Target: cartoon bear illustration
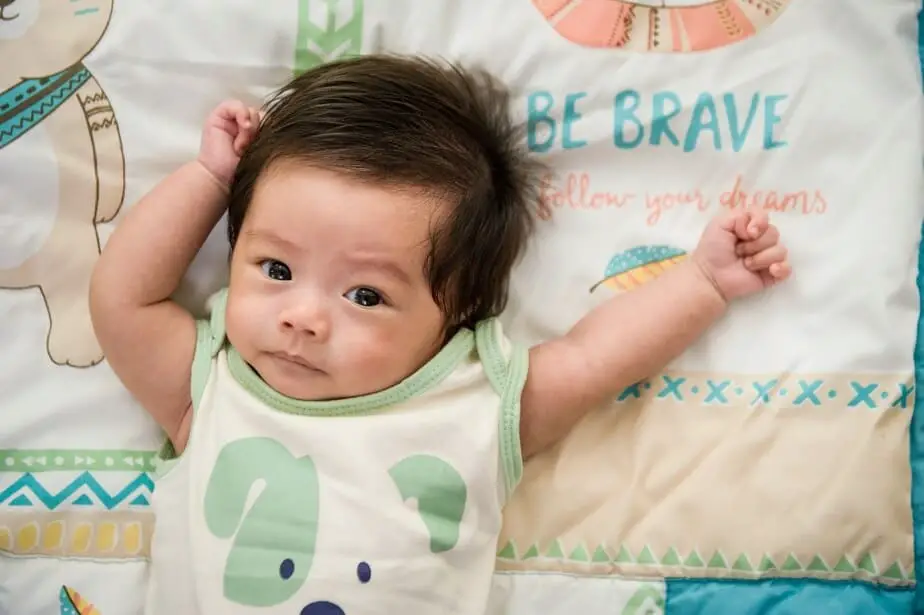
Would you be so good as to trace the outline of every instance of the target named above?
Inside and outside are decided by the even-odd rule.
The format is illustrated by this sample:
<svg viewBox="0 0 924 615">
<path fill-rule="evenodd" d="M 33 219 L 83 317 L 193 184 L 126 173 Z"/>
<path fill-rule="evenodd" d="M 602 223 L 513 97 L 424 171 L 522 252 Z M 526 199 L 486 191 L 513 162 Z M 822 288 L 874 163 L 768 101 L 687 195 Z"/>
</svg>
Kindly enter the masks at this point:
<svg viewBox="0 0 924 615">
<path fill-rule="evenodd" d="M 55 364 L 85 367 L 99 363 L 104 358 L 91 326 L 88 302 L 89 279 L 100 250 L 96 224 L 112 220 L 121 207 L 124 189 L 124 162 L 119 128 L 106 93 L 81 61 L 94 49 L 109 25 L 113 0 L 0 0 L 0 105 L 0 289 L 31 290 L 42 293 L 48 314 L 47 354 Z"/>
<path fill-rule="evenodd" d="M 747 39 L 773 22 L 789 4 L 791 0 L 763 0 L 756 2 L 749 0 L 531 0 L 536 7 L 557 32 L 572 42 L 588 47 L 610 47 L 649 52 L 693 52 L 718 48 Z"/>
</svg>

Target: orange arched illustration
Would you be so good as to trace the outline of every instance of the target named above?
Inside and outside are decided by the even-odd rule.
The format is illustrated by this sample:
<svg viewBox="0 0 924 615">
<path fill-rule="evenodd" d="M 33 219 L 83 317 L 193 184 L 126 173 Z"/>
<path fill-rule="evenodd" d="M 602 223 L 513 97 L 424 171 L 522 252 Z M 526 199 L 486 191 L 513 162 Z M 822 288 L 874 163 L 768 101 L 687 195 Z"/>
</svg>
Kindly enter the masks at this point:
<svg viewBox="0 0 924 615">
<path fill-rule="evenodd" d="M 639 51 L 666 52 L 690 52 L 718 48 L 749 38 L 773 22 L 792 0 L 532 0 L 534 4 L 557 32 L 572 42 L 588 47 L 611 47 Z"/>
</svg>

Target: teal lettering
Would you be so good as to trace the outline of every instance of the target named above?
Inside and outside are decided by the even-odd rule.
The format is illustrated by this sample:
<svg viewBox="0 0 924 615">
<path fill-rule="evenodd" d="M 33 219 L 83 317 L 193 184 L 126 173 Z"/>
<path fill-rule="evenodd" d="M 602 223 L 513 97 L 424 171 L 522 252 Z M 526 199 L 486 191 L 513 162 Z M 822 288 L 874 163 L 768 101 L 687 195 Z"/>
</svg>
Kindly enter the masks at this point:
<svg viewBox="0 0 924 615">
<path fill-rule="evenodd" d="M 774 149 L 788 145 L 784 140 L 776 141 L 774 135 L 774 129 L 782 120 L 782 116 L 777 110 L 777 106 L 788 97 L 784 95 L 770 95 L 765 98 L 764 131 L 764 140 L 763 138 L 764 149 Z"/>
<path fill-rule="evenodd" d="M 615 146 L 621 149 L 632 149 L 638 146 L 644 138 L 644 126 L 636 114 L 641 98 L 639 93 L 634 90 L 625 90 L 618 93 L 615 98 L 614 113 L 614 131 L 613 138 Z M 637 130 L 635 137 L 631 140 L 627 140 L 625 133 L 625 125 L 628 123 L 634 124 Z"/>
<path fill-rule="evenodd" d="M 224 596 L 235 603 L 259 607 L 278 605 L 292 597 L 305 582 L 313 561 L 319 518 L 319 489 L 318 476 L 313 462 L 307 457 L 295 458 L 276 440 L 254 437 L 231 442 L 221 450 L 209 479 L 204 500 L 204 514 L 208 530 L 218 538 L 234 540 L 225 565 L 223 581 Z M 245 510 L 249 494 L 256 484 L 259 490 L 250 508 Z"/>
<path fill-rule="evenodd" d="M 726 93 L 723 97 L 723 102 L 728 121 L 733 151 L 740 152 L 746 141 L 760 104 L 760 95 L 756 93 L 752 95 L 747 114 L 743 126 L 739 122 L 737 106 L 734 95 L 730 93 Z"/>
<path fill-rule="evenodd" d="M 416 455 L 401 460 L 390 469 L 389 473 L 399 490 L 402 500 L 416 498 L 418 511 L 430 534 L 430 548 L 433 553 L 439 553 L 451 550 L 458 541 L 461 521 L 466 505 L 467 491 L 464 479 L 451 465 L 439 458 L 429 455 Z"/>
<path fill-rule="evenodd" d="M 651 124 L 649 139 L 650 145 L 660 146 L 662 136 L 666 137 L 673 146 L 679 146 L 679 139 L 670 126 L 670 120 L 680 114 L 683 106 L 680 98 L 676 93 L 668 91 L 654 93 L 653 101 L 653 116 Z M 668 111 L 668 102 L 671 107 Z"/>
<path fill-rule="evenodd" d="M 721 150 L 721 139 L 718 115 L 713 97 L 707 93 L 702 93 L 698 97 L 693 110 L 691 122 L 684 143 L 684 152 L 690 152 L 696 149 L 701 132 L 708 130 L 713 133 L 713 145 L 716 150 Z"/>
<path fill-rule="evenodd" d="M 574 149 L 582 147 L 586 145 L 586 141 L 582 140 L 574 140 L 572 137 L 572 128 L 574 123 L 583 116 L 575 109 L 577 101 L 586 96 L 586 93 L 574 93 L 566 95 L 563 120 L 562 135 L 562 145 L 564 149 Z"/>
<path fill-rule="evenodd" d="M 538 91 L 530 94 L 528 98 L 527 135 L 528 147 L 530 151 L 542 153 L 549 151 L 552 147 L 556 138 L 556 123 L 549 113 L 554 104 L 554 99 L 550 92 Z M 548 134 L 544 141 L 539 140 L 538 131 L 543 125 L 548 129 Z"/>
</svg>

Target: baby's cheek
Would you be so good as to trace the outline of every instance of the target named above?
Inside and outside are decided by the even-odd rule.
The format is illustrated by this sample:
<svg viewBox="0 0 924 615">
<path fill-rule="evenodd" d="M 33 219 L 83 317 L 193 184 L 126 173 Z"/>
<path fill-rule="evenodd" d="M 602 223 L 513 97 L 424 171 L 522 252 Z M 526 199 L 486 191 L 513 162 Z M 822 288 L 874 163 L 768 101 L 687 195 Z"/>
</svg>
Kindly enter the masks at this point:
<svg viewBox="0 0 924 615">
<path fill-rule="evenodd" d="M 402 355 L 405 346 L 385 336 L 373 334 L 367 334 L 356 337 L 350 345 L 348 352 L 349 357 L 346 362 L 352 366 L 347 368 L 358 387 L 363 388 L 370 386 L 377 390 L 394 384 L 408 374 L 406 370 L 407 361 Z"/>
<path fill-rule="evenodd" d="M 376 341 L 364 346 L 360 360 L 365 364 L 366 368 L 374 373 L 379 373 L 384 374 L 395 371 L 400 360 L 396 353 L 400 353 L 401 349 L 399 345 L 381 340 Z"/>
<path fill-rule="evenodd" d="M 229 295 L 225 318 L 226 335 L 230 343 L 240 351 L 244 351 L 253 345 L 255 323 L 260 321 L 253 312 L 252 306 L 245 300 Z"/>
</svg>

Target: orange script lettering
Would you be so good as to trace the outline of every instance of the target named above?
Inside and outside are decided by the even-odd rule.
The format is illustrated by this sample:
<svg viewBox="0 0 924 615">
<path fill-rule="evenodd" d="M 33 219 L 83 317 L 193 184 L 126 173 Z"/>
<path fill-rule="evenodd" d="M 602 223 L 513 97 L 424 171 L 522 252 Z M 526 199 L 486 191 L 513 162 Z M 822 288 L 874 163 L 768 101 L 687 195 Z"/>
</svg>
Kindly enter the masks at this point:
<svg viewBox="0 0 924 615">
<path fill-rule="evenodd" d="M 739 174 L 736 179 L 733 189 L 722 193 L 719 201 L 723 207 L 731 209 L 739 208 L 760 209 L 782 213 L 789 212 L 805 215 L 820 215 L 826 213 L 828 205 L 825 197 L 820 189 L 791 191 L 765 190 L 744 191 L 741 187 L 742 178 Z"/>
<path fill-rule="evenodd" d="M 550 219 L 554 209 L 565 207 L 582 210 L 598 210 L 606 208 L 622 207 L 632 201 L 636 196 L 631 193 L 621 193 L 592 190 L 590 176 L 586 173 L 569 173 L 561 184 L 554 184 L 551 176 L 546 176 L 543 180 L 540 190 L 538 209 L 539 217 L 544 220 Z"/>
<path fill-rule="evenodd" d="M 709 199 L 704 196 L 699 188 L 692 191 L 683 192 L 655 193 L 646 193 L 646 208 L 649 212 L 647 219 L 648 225 L 655 225 L 660 219 L 663 212 L 670 210 L 677 206 L 688 205 L 694 205 L 699 212 L 705 211 L 709 206 Z"/>
</svg>

